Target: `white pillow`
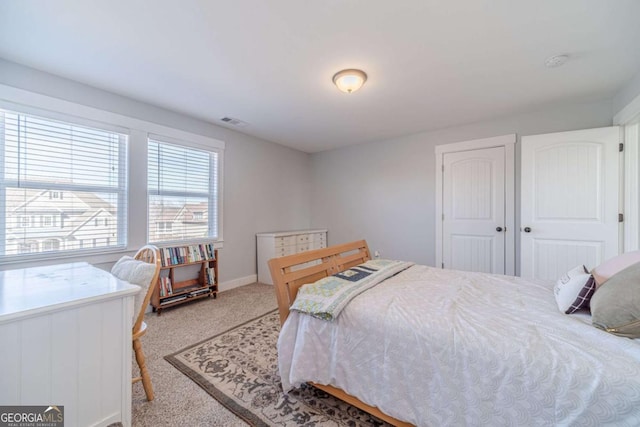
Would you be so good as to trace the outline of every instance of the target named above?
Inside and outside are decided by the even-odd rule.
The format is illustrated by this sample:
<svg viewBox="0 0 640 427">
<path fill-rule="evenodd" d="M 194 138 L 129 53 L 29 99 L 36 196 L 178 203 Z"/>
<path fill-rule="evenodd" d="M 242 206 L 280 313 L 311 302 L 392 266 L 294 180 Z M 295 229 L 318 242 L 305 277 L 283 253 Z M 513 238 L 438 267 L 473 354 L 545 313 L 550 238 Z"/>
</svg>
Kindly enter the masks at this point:
<svg viewBox="0 0 640 427">
<path fill-rule="evenodd" d="M 556 283 L 554 290 L 557 303 L 560 311 L 566 314 L 570 314 L 580 309 L 589 308 L 589 302 L 595 290 L 595 282 L 592 276 L 588 272 L 585 266 L 581 265 L 574 268 L 562 276 Z"/>
<path fill-rule="evenodd" d="M 140 286 L 141 290 L 135 297 L 133 322 L 134 324 L 144 301 L 148 289 L 155 274 L 156 265 L 137 260 L 129 256 L 122 256 L 111 269 L 111 273 L 120 279 L 128 282 L 132 284 Z"/>
</svg>

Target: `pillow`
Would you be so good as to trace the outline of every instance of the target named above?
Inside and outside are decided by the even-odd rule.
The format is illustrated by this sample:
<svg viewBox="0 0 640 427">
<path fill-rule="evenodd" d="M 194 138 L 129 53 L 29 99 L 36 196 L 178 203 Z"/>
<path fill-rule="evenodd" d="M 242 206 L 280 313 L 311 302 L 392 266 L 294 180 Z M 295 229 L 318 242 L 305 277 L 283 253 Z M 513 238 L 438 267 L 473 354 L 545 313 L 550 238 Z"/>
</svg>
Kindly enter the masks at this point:
<svg viewBox="0 0 640 427">
<path fill-rule="evenodd" d="M 591 272 L 595 279 L 596 283 L 596 287 L 600 287 L 604 283 L 610 278 L 614 276 L 616 273 L 620 272 L 633 264 L 640 262 L 640 251 L 634 251 L 622 254 L 612 258 L 604 262 L 592 270 Z"/>
<path fill-rule="evenodd" d="M 562 276 L 556 283 L 554 290 L 556 301 L 561 312 L 566 314 L 570 314 L 580 309 L 584 309 L 589 308 L 589 301 L 595 290 L 595 283 L 593 277 L 588 272 L 586 268 L 582 265 L 574 268 Z"/>
<path fill-rule="evenodd" d="M 612 277 L 602 286 L 597 289 L 591 301 L 592 324 L 597 327 L 613 334 L 625 337 L 634 338 L 640 338 L 640 263 L 635 263 Z"/>
<path fill-rule="evenodd" d="M 141 287 L 140 292 L 135 297 L 133 324 L 137 317 L 144 301 L 148 289 L 155 274 L 156 265 L 137 260 L 129 256 L 122 256 L 111 269 L 111 273 L 120 279 Z"/>
</svg>

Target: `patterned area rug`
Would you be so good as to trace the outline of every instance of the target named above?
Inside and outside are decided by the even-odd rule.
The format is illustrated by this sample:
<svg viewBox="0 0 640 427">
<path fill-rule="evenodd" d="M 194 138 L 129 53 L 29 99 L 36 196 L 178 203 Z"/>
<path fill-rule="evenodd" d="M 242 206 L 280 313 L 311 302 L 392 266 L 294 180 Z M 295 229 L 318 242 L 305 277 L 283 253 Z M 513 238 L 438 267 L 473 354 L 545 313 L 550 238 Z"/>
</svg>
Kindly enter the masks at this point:
<svg viewBox="0 0 640 427">
<path fill-rule="evenodd" d="M 194 381 L 228 409 L 253 426 L 388 426 L 382 421 L 307 384 L 285 395 L 282 391 L 277 365 L 277 339 L 280 327 L 278 313 L 274 311 L 250 321 L 231 330 L 188 347 L 164 358 L 171 364 Z"/>
</svg>

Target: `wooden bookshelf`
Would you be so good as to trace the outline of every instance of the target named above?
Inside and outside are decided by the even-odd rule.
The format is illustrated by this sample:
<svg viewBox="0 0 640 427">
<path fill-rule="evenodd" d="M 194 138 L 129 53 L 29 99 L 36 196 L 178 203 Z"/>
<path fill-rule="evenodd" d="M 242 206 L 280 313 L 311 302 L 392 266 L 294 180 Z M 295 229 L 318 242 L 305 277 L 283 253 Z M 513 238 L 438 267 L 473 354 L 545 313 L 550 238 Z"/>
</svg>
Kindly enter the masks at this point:
<svg viewBox="0 0 640 427">
<path fill-rule="evenodd" d="M 213 248 L 213 244 L 202 244 L 174 247 L 160 248 L 161 268 L 159 277 L 150 301 L 154 311 L 160 315 L 163 309 L 180 305 L 184 303 L 208 297 L 216 298 L 218 291 L 218 250 Z M 192 277 L 183 277 L 190 266 L 200 266 Z"/>
</svg>

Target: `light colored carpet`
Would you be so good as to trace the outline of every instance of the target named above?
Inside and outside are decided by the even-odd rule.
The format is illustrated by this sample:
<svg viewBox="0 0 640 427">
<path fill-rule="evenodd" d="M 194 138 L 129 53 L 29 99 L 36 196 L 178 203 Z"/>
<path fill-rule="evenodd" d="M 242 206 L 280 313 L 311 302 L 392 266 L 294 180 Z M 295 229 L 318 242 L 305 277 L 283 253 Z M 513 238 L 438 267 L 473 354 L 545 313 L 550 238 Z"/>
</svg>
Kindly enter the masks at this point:
<svg viewBox="0 0 640 427">
<path fill-rule="evenodd" d="M 145 320 L 148 326 L 148 330 L 142 341 L 155 393 L 155 401 L 147 402 L 141 383 L 133 384 L 133 426 L 222 426 L 229 427 L 247 425 L 220 404 L 195 383 L 164 360 L 164 356 L 175 352 L 187 346 L 221 333 L 276 308 L 277 304 L 273 286 L 261 284 L 253 284 L 220 293 L 217 299 L 207 298 L 164 311 L 160 317 L 153 313 L 147 313 Z M 134 375 L 137 375 L 137 366 L 134 362 Z"/>
</svg>

